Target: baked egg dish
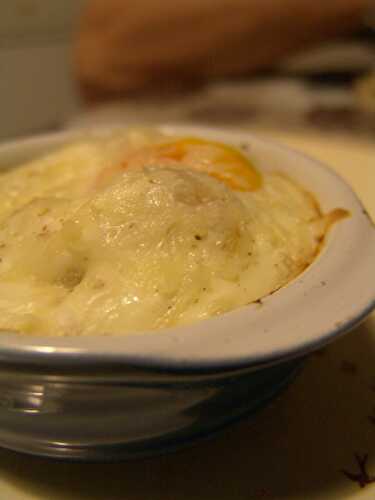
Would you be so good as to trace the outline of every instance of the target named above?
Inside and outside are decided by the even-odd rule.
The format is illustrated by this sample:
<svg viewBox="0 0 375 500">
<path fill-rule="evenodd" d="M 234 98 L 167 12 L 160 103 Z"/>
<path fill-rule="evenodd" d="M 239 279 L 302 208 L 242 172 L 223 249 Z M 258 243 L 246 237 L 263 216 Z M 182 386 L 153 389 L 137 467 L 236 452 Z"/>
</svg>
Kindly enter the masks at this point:
<svg viewBox="0 0 375 500">
<path fill-rule="evenodd" d="M 309 190 L 279 171 L 261 172 L 240 148 L 198 137 L 178 137 L 151 130 L 131 130 L 81 137 L 55 151 L 0 174 L 0 329 L 32 335 L 118 335 L 155 330 L 205 319 L 254 302 L 286 285 L 308 267 L 318 254 L 323 239 L 332 223 L 346 215 L 340 208 L 324 215 Z"/>
</svg>

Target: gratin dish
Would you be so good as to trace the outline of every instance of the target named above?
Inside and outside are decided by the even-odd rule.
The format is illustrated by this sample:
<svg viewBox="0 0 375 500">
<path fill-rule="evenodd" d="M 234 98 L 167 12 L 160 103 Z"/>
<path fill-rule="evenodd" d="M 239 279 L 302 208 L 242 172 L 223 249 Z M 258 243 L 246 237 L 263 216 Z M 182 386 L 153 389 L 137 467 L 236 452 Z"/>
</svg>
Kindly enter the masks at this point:
<svg viewBox="0 0 375 500">
<path fill-rule="evenodd" d="M 331 229 L 317 258 L 303 273 L 285 287 L 266 297 L 262 301 L 198 323 L 157 332 L 148 332 L 123 336 L 51 337 L 23 336 L 5 332 L 0 335 L 0 445 L 19 451 L 59 458 L 82 460 L 110 460 L 149 455 L 176 448 L 213 432 L 246 414 L 251 414 L 270 400 L 292 380 L 306 355 L 350 329 L 366 317 L 375 306 L 375 229 L 362 205 L 347 185 L 330 170 L 314 160 L 283 147 L 247 134 L 195 127 L 163 126 L 162 131 L 178 135 L 195 135 L 233 144 L 243 149 L 261 171 L 275 170 L 287 173 L 315 195 L 324 212 L 340 206 L 351 214 Z M 9 167 L 68 142 L 76 133 L 62 133 L 11 142 L 0 147 L 0 166 Z M 102 129 L 92 134 L 106 134 Z"/>
</svg>

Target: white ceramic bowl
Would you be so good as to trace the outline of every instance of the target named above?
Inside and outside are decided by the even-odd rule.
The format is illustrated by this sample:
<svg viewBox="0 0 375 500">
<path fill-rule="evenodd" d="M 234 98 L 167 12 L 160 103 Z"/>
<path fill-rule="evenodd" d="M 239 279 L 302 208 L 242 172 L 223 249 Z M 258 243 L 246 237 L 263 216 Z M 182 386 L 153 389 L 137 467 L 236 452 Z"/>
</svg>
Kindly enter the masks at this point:
<svg viewBox="0 0 375 500">
<path fill-rule="evenodd" d="M 285 287 L 263 299 L 263 306 L 250 305 L 192 325 L 123 336 L 53 337 L 36 337 L 4 333 L 0 335 L 0 445 L 21 451 L 62 458 L 101 460 L 146 455 L 174 448 L 215 430 L 245 414 L 254 412 L 268 401 L 290 381 L 300 362 L 291 358 L 301 358 L 350 329 L 364 318 L 375 307 L 375 229 L 359 200 L 345 183 L 327 167 L 310 158 L 278 145 L 247 134 L 192 127 L 164 126 L 163 130 L 172 134 L 204 136 L 243 147 L 259 169 L 284 171 L 315 194 L 324 212 L 339 207 L 349 210 L 351 216 L 336 224 L 329 233 L 321 253 L 307 270 Z M 7 143 L 0 147 L 0 166 L 9 167 L 67 142 L 78 133 L 61 133 Z"/>
</svg>

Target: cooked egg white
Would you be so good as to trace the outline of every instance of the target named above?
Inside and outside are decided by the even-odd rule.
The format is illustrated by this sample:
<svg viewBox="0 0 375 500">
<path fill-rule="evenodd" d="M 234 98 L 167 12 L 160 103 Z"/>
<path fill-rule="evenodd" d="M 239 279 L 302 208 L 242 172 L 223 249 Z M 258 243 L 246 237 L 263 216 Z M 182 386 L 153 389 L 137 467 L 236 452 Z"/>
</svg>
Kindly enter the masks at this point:
<svg viewBox="0 0 375 500">
<path fill-rule="evenodd" d="M 241 152 L 228 146 L 195 138 L 172 138 L 153 132 L 132 132 L 80 140 L 44 157 L 0 175 L 0 328 L 30 334 L 60 335 L 119 334 L 156 329 L 200 320 L 255 301 L 286 284 L 304 270 L 314 259 L 327 226 L 327 219 L 321 215 L 313 198 L 289 178 L 277 173 L 261 175 Z"/>
</svg>

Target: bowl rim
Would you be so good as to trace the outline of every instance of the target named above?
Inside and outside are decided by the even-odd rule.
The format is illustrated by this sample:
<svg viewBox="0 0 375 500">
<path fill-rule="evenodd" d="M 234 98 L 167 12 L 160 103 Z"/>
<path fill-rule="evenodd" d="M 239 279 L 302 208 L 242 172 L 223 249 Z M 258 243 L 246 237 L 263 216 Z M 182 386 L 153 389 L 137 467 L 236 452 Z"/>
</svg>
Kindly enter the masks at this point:
<svg viewBox="0 0 375 500">
<path fill-rule="evenodd" d="M 166 370 L 200 371 L 230 369 L 243 366 L 259 367 L 302 356 L 321 347 L 360 323 L 375 307 L 375 227 L 360 201 L 350 188 L 337 174 L 320 162 L 304 154 L 270 140 L 261 138 L 251 133 L 210 127 L 173 125 L 161 125 L 155 128 L 174 135 L 195 134 L 250 148 L 250 157 L 284 158 L 288 164 L 285 168 L 287 174 L 292 167 L 293 172 L 308 177 L 312 185 L 310 190 L 316 194 L 320 190 L 326 194 L 322 197 L 318 196 L 319 204 L 334 207 L 340 199 L 342 206 L 350 210 L 352 216 L 338 224 L 331 230 L 321 253 L 304 272 L 282 289 L 262 299 L 262 307 L 252 304 L 190 325 L 173 327 L 158 331 L 122 335 L 64 337 L 42 336 L 29 336 L 6 332 L 0 334 L 0 362 L 59 366 L 108 365 L 127 365 Z M 54 149 L 75 138 L 85 136 L 88 131 L 72 130 L 9 141 L 0 145 L 0 164 L 21 155 L 28 157 L 40 150 Z M 92 128 L 91 133 L 106 133 L 110 130 L 129 127 L 117 127 Z M 315 311 L 309 310 L 312 303 Z M 296 334 L 298 328 L 302 335 Z"/>
</svg>

